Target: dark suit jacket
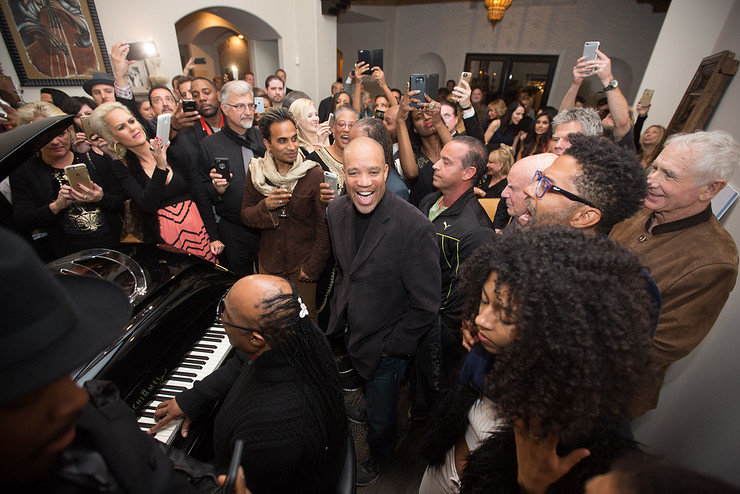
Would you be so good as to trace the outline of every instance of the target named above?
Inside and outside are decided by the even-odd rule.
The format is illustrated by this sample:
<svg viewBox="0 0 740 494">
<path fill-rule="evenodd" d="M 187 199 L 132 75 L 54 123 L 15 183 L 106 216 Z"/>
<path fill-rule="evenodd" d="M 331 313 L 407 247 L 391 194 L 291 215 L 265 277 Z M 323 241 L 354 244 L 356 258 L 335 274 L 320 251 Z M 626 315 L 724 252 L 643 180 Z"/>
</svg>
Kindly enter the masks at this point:
<svg viewBox="0 0 740 494">
<path fill-rule="evenodd" d="M 432 223 L 413 206 L 387 190 L 373 213 L 373 217 L 360 247 L 355 256 L 355 209 L 348 195 L 337 198 L 328 206 L 328 220 L 332 244 L 336 260 L 337 273 L 328 335 L 341 335 L 346 325 L 350 328 L 348 350 L 356 371 L 365 379 L 372 378 L 383 353 L 396 357 L 406 358 L 415 353 L 418 342 L 425 333 L 437 323 L 440 303 L 441 279 L 435 229 Z"/>
</svg>

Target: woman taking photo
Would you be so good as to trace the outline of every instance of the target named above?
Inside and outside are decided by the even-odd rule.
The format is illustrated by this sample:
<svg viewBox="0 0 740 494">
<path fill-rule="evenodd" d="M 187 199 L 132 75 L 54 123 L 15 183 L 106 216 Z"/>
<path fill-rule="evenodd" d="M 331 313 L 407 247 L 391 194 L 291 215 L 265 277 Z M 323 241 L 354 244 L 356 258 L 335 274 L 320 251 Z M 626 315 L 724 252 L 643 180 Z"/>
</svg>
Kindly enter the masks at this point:
<svg viewBox="0 0 740 494">
<path fill-rule="evenodd" d="M 48 234 L 48 243 L 42 240 L 42 256 L 48 260 L 58 258 L 80 250 L 99 247 L 110 247 L 117 244 L 120 238 L 122 206 L 125 196 L 115 177 L 110 159 L 95 153 L 80 154 L 72 151 L 74 131 L 70 127 L 44 146 L 39 153 L 11 174 L 10 183 L 13 202 L 14 221 L 22 229 L 28 232 L 43 232 Z M 37 102 L 25 106 L 18 111 L 17 122 L 21 125 L 54 116 L 65 115 L 62 111 L 49 102 Z M 65 167 L 75 164 L 84 164 L 90 177 L 92 189 L 80 184 L 79 191 L 71 187 L 65 173 Z"/>
<path fill-rule="evenodd" d="M 329 139 L 330 127 L 329 122 L 319 123 L 319 118 L 318 113 L 314 104 L 310 99 L 302 98 L 295 101 L 291 104 L 289 109 L 296 120 L 299 145 L 303 153 L 304 157 L 313 152 L 318 148 L 324 148 L 329 146 Z"/>
<path fill-rule="evenodd" d="M 217 231 L 212 210 L 204 192 L 197 188 L 184 167 L 173 166 L 165 154 L 168 144 L 163 147 L 159 137 L 148 142 L 143 128 L 126 107 L 116 102 L 107 102 L 98 107 L 91 116 L 93 128 L 108 144 L 119 160 L 114 163 L 114 170 L 123 188 L 142 212 L 143 233 L 146 241 L 163 242 L 214 262 L 225 245 L 219 241 L 211 242 L 201 215 L 205 217 L 212 232 Z"/>
</svg>

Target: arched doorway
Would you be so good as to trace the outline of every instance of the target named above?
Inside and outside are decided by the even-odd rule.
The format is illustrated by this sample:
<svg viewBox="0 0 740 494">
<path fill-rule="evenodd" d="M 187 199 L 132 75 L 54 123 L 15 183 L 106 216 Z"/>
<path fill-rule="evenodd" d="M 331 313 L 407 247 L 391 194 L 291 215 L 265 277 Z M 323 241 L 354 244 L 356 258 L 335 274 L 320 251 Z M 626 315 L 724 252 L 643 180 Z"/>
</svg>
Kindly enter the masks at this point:
<svg viewBox="0 0 740 494">
<path fill-rule="evenodd" d="M 194 75 L 210 77 L 214 75 L 228 74 L 231 80 L 235 74 L 241 80 L 246 72 L 254 72 L 256 81 L 261 81 L 279 66 L 279 35 L 272 27 L 260 18 L 246 11 L 229 7 L 209 7 L 188 14 L 177 21 L 175 25 L 181 59 L 183 67 L 191 56 L 205 58 L 206 64 L 195 66 Z"/>
</svg>

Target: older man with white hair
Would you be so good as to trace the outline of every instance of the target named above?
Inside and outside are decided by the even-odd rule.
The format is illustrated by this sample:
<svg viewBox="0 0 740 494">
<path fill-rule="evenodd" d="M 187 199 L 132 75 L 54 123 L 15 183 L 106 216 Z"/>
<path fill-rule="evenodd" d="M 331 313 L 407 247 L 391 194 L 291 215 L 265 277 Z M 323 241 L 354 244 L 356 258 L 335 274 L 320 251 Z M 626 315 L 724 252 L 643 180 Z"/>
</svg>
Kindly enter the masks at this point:
<svg viewBox="0 0 740 494">
<path fill-rule="evenodd" d="M 658 376 L 648 378 L 631 410 L 631 416 L 639 416 L 656 406 L 663 378 L 669 366 L 689 353 L 701 342 L 715 322 L 735 284 L 738 267 L 738 253 L 734 240 L 713 215 L 710 202 L 723 188 L 740 164 L 740 147 L 735 139 L 724 131 L 701 132 L 675 135 L 667 140 L 664 149 L 656 159 L 648 179 L 649 187 L 643 210 L 613 228 L 610 237 L 637 255 L 656 281 L 663 297 L 663 306 L 654 340 L 656 361 L 659 367 Z"/>
</svg>

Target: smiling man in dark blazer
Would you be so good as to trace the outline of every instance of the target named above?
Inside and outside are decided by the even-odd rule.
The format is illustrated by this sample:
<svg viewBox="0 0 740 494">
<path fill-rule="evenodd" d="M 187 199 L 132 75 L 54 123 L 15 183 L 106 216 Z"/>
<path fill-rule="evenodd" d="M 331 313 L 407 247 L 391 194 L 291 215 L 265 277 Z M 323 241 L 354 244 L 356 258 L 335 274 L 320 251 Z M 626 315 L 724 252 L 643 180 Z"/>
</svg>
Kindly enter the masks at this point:
<svg viewBox="0 0 740 494">
<path fill-rule="evenodd" d="M 437 322 L 440 303 L 441 282 L 435 229 L 430 221 L 415 208 L 392 193 L 386 194 L 385 181 L 389 172 L 381 145 L 366 136 L 351 141 L 344 150 L 344 167 L 346 195 L 332 201 L 328 209 L 328 221 L 333 249 L 336 259 L 337 273 L 329 330 L 330 335 L 343 335 L 355 369 L 366 381 L 368 440 L 371 458 L 360 467 L 357 476 L 357 485 L 368 485 L 375 480 L 392 455 L 396 440 L 396 418 L 400 379 L 403 375 L 409 358 L 415 351 L 419 341 Z"/>
</svg>

